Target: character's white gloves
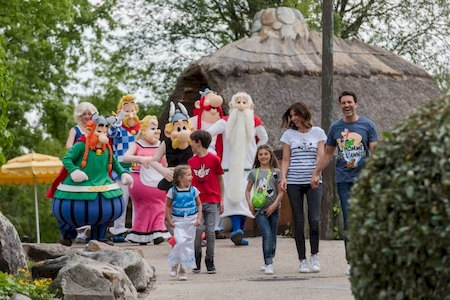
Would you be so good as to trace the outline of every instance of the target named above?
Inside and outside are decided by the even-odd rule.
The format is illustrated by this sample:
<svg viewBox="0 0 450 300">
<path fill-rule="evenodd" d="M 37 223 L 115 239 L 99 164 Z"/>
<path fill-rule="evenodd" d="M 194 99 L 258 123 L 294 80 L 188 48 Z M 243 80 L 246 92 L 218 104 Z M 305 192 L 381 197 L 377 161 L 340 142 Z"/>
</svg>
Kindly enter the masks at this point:
<svg viewBox="0 0 450 300">
<path fill-rule="evenodd" d="M 71 179 L 75 182 L 81 182 L 85 181 L 89 179 L 86 173 L 80 170 L 74 170 L 70 175 Z"/>
<path fill-rule="evenodd" d="M 134 187 L 133 186 L 134 181 L 131 175 L 127 173 L 123 173 L 121 176 L 121 180 L 122 184 L 127 185 L 129 185 L 130 188 Z"/>
<path fill-rule="evenodd" d="M 116 116 L 116 121 L 110 125 L 116 128 L 121 127 L 122 125 L 122 120 L 123 120 L 125 116 L 125 112 L 121 110 L 118 116 L 117 118 Z"/>
</svg>

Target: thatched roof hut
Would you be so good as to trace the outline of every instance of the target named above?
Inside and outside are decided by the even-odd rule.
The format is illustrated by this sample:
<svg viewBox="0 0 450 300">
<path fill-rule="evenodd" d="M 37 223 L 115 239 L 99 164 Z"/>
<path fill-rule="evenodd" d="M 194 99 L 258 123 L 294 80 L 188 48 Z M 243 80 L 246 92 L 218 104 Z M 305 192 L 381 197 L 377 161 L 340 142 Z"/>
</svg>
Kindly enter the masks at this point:
<svg viewBox="0 0 450 300">
<path fill-rule="evenodd" d="M 312 110 L 314 123 L 320 126 L 321 113 L 322 33 L 309 31 L 302 15 L 298 10 L 284 7 L 263 10 L 255 15 L 252 36 L 231 43 L 189 65 L 178 78 L 174 91 L 169 100 L 175 102 L 182 101 L 191 112 L 194 102 L 199 99 L 199 91 L 207 86 L 222 96 L 225 102 L 224 109 L 233 94 L 239 91 L 245 91 L 251 95 L 255 103 L 255 113 L 261 117 L 269 134 L 269 143 L 276 149 L 280 148 L 279 140 L 282 134 L 281 123 L 281 116 L 290 104 L 297 101 L 302 101 L 308 104 Z M 359 107 L 358 114 L 374 120 L 380 133 L 393 127 L 396 122 L 410 114 L 411 110 L 440 95 L 440 90 L 426 71 L 395 54 L 357 40 L 344 40 L 334 36 L 334 96 L 335 100 L 334 121 L 342 116 L 338 103 L 338 93 L 344 90 L 354 91 L 358 96 Z M 168 114 L 166 110 L 161 117 L 160 123 L 166 123 Z"/>
</svg>

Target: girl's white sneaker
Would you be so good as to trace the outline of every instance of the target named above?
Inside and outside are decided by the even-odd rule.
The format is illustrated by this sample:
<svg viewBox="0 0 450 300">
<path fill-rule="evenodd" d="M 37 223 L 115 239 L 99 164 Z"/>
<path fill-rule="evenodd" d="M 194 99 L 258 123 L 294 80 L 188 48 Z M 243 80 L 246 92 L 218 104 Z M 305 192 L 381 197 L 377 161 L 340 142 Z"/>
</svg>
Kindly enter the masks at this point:
<svg viewBox="0 0 450 300">
<path fill-rule="evenodd" d="M 310 271 L 308 265 L 308 263 L 306 259 L 303 259 L 300 263 L 299 270 L 300 268 L 300 273 L 309 273 Z"/>
</svg>

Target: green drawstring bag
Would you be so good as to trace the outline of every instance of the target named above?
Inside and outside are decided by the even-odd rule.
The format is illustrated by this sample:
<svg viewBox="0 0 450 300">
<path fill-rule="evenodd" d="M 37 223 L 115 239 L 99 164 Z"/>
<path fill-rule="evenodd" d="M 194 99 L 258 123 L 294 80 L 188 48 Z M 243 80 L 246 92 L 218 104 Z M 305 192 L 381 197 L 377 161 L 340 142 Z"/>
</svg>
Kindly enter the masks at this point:
<svg viewBox="0 0 450 300">
<path fill-rule="evenodd" d="M 267 189 L 269 184 L 269 180 L 271 175 L 271 171 L 269 170 L 268 172 L 266 181 L 267 183 L 265 188 L 264 191 L 257 191 L 257 184 L 259 172 L 260 168 L 257 168 L 255 179 L 254 188 L 254 192 L 253 196 L 251 200 L 254 207 L 257 208 L 263 208 L 265 205 L 267 201 Z"/>
</svg>

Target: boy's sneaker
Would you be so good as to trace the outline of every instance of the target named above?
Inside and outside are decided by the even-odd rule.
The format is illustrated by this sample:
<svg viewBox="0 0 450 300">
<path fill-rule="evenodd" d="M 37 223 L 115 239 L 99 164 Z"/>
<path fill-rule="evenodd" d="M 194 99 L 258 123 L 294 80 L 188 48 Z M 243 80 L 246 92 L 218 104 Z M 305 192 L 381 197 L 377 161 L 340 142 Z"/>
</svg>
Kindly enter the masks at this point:
<svg viewBox="0 0 450 300">
<path fill-rule="evenodd" d="M 349 263 L 347 266 L 346 272 L 345 270 L 345 275 L 349 275 L 348 276 L 350 275 L 350 271 L 351 267 Z"/>
<path fill-rule="evenodd" d="M 262 270 L 260 271 L 265 271 L 267 266 L 265 263 L 263 264 L 262 264 L 260 268 Z"/>
<path fill-rule="evenodd" d="M 202 252 L 196 252 L 195 255 L 196 264 L 196 268 L 192 269 L 193 273 L 200 273 L 201 269 L 201 262 Z"/>
<path fill-rule="evenodd" d="M 311 267 L 312 265 L 312 272 L 320 272 L 320 267 L 319 258 L 317 254 L 312 256 L 311 255 L 310 261 Z"/>
<path fill-rule="evenodd" d="M 309 273 L 310 271 L 308 267 L 308 263 L 306 259 L 303 259 L 300 263 L 299 270 L 300 268 L 300 273 Z"/>
<path fill-rule="evenodd" d="M 170 273 L 169 271 L 169 276 L 174 277 L 178 276 L 177 275 L 178 268 L 178 264 L 174 265 L 176 266 L 172 266 Z"/>
<path fill-rule="evenodd" d="M 207 273 L 210 274 L 215 274 L 216 272 L 216 270 L 214 264 L 214 260 L 212 259 L 205 259 L 205 263 L 207 268 Z"/>
<path fill-rule="evenodd" d="M 265 274 L 270 275 L 274 274 L 273 265 L 274 264 L 268 264 L 270 265 L 266 265 L 265 270 L 264 269 Z"/>
</svg>

